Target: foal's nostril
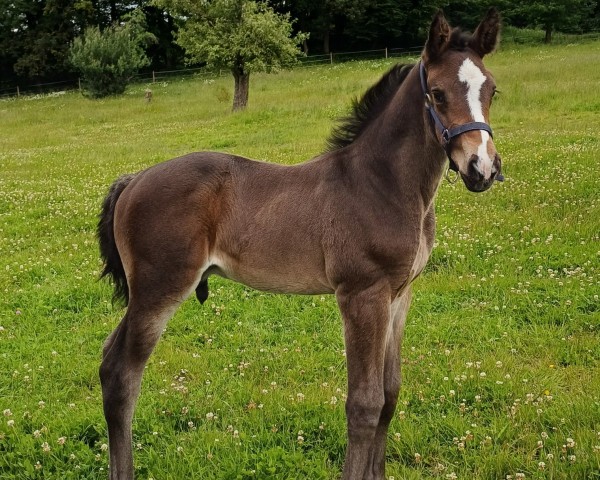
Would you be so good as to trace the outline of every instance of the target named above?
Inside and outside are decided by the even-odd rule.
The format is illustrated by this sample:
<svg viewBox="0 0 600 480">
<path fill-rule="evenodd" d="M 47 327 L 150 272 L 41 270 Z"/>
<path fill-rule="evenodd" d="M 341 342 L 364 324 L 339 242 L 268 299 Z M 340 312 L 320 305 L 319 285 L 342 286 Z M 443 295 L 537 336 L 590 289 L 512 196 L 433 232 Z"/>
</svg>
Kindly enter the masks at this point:
<svg viewBox="0 0 600 480">
<path fill-rule="evenodd" d="M 496 170 L 500 171 L 501 169 L 501 165 L 502 161 L 500 156 L 497 152 L 494 156 L 493 165 Z"/>
<path fill-rule="evenodd" d="M 492 173 L 493 173 L 493 178 L 499 182 L 503 182 L 505 178 L 503 174 L 502 173 L 502 164 L 501 157 L 500 157 L 497 152 L 494 157 Z"/>
<path fill-rule="evenodd" d="M 468 175 L 474 178 L 483 178 L 484 176 L 480 169 L 479 163 L 479 156 L 475 154 L 473 154 L 470 158 L 468 164 Z"/>
</svg>

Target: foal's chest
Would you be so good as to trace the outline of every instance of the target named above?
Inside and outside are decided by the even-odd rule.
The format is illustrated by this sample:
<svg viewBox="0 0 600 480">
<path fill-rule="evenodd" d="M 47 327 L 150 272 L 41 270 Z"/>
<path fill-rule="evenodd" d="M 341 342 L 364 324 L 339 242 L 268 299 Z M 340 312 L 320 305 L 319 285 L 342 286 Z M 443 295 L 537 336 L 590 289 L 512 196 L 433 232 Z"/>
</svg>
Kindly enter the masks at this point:
<svg viewBox="0 0 600 480">
<path fill-rule="evenodd" d="M 435 234 L 435 215 L 432 207 L 425 216 L 420 232 L 418 244 L 411 268 L 410 277 L 411 282 L 418 277 L 425 267 L 429 259 L 433 246 Z"/>
<path fill-rule="evenodd" d="M 419 276 L 425 267 L 427 263 L 431 253 L 432 249 L 423 233 L 421 236 L 415 257 L 411 268 L 411 272 L 410 281 L 412 281 Z"/>
</svg>

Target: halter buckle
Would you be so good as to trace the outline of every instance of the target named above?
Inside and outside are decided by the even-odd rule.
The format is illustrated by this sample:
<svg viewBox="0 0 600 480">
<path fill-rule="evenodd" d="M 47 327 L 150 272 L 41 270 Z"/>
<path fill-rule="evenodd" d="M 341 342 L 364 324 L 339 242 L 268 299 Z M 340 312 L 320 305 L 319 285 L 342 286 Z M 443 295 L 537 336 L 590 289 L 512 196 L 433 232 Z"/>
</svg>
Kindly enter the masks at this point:
<svg viewBox="0 0 600 480">
<path fill-rule="evenodd" d="M 449 165 L 446 170 L 445 177 L 449 184 L 454 184 L 458 181 L 459 175 L 460 177 L 458 170 L 451 169 Z M 452 172 L 454 173 L 449 173 Z"/>
<path fill-rule="evenodd" d="M 451 137 L 449 130 L 447 128 L 443 128 L 445 129 L 441 132 L 441 136 L 443 141 L 444 148 L 445 147 L 450 143 Z"/>
</svg>

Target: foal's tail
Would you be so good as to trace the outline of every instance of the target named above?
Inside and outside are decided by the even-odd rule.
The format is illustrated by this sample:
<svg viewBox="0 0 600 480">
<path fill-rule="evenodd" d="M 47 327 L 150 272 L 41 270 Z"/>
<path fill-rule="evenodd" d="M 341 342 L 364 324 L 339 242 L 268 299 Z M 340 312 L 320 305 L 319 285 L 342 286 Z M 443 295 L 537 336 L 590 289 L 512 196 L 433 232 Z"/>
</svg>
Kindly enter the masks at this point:
<svg viewBox="0 0 600 480">
<path fill-rule="evenodd" d="M 115 181 L 111 186 L 109 192 L 104 200 L 98 222 L 97 231 L 101 257 L 104 263 L 104 267 L 100 277 L 111 276 L 114 286 L 114 299 L 124 300 L 126 305 L 129 299 L 129 295 L 127 281 L 121 258 L 118 251 L 115 241 L 114 232 L 114 216 L 115 206 L 119 197 L 123 191 L 131 181 L 135 175 L 124 175 Z"/>
</svg>

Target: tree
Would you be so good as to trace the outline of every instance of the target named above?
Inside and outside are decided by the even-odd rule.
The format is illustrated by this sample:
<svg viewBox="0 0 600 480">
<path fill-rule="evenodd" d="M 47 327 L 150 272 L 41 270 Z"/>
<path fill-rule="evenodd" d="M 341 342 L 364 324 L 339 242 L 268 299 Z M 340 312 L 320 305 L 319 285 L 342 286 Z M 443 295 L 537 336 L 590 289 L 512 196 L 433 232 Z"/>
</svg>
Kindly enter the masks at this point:
<svg viewBox="0 0 600 480">
<path fill-rule="evenodd" d="M 535 27 L 542 27 L 545 32 L 544 43 L 551 43 L 552 37 L 552 33 L 557 30 L 568 31 L 578 31 L 584 20 L 593 15 L 596 2 L 588 0 L 542 0 L 540 1 L 535 1 L 516 3 L 509 15 L 515 18 L 520 18 L 525 21 L 527 25 Z"/>
<path fill-rule="evenodd" d="M 250 73 L 255 72 L 275 72 L 296 63 L 300 52 L 299 48 L 306 36 L 300 32 L 292 37 L 292 22 L 289 15 L 279 15 L 264 3 L 247 0 L 215 0 L 208 2 L 198 2 L 194 0 L 173 0 L 166 3 L 167 8 L 176 10 L 180 15 L 182 22 L 176 37 L 177 43 L 185 49 L 188 63 L 205 62 L 213 68 L 229 69 L 233 75 L 235 84 L 233 106 L 233 111 L 245 108 L 248 102 Z"/>
<path fill-rule="evenodd" d="M 345 24 L 349 21 L 360 19 L 365 10 L 371 2 L 363 0 L 324 0 L 323 2 L 319 2 L 322 6 L 322 11 L 318 23 L 322 32 L 323 40 L 323 49 L 325 53 L 330 53 L 330 38 L 332 31 L 338 27 L 340 31 L 343 31 Z"/>
<path fill-rule="evenodd" d="M 94 20 L 94 11 L 91 3 L 85 0 L 42 0 L 33 2 L 25 0 L 1 0 L 0 5 L 0 49 L 4 68 L 9 65 L 12 72 L 6 71 L 5 76 L 17 75 L 22 78 L 39 79 L 61 78 L 68 69 L 68 48 L 78 29 Z"/>
<path fill-rule="evenodd" d="M 377 2 L 373 0 L 324 0 L 317 2 L 313 0 L 296 0 L 292 2 L 285 0 L 270 0 L 269 4 L 277 11 L 290 13 L 293 18 L 297 19 L 301 30 L 309 33 L 312 39 L 320 40 L 324 54 L 330 52 L 332 32 L 335 36 L 340 36 L 348 23 L 355 22 L 360 23 L 365 10 Z M 305 43 L 303 51 L 308 52 L 308 47 Z"/>
<path fill-rule="evenodd" d="M 82 37 L 76 37 L 70 50 L 70 59 L 73 66 L 81 73 L 86 89 L 91 97 L 96 98 L 123 93 L 133 74 L 140 68 L 150 63 L 142 47 L 146 43 L 153 40 L 153 36 L 146 32 L 143 14 L 140 10 L 134 10 L 127 18 L 128 22 L 123 25 L 114 25 L 102 31 L 97 27 L 88 28 Z"/>
<path fill-rule="evenodd" d="M 411 19 L 410 11 L 412 6 L 411 0 L 371 0 L 365 11 L 357 19 L 357 21 L 353 21 L 346 27 L 346 33 L 358 46 L 358 48 L 378 48 L 398 45 L 398 38 L 406 38 L 409 32 L 407 27 Z"/>
</svg>

